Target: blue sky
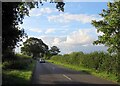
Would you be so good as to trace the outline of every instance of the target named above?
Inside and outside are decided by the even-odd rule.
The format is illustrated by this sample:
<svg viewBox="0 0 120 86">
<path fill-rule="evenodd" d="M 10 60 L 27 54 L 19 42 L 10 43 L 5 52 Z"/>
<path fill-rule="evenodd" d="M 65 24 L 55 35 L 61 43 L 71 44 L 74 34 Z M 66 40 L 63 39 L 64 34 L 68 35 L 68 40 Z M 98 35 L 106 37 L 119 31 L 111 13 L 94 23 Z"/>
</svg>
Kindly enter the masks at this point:
<svg viewBox="0 0 120 86">
<path fill-rule="evenodd" d="M 30 11 L 30 17 L 25 17 L 25 18 L 22 25 L 19 26 L 23 28 L 24 28 L 29 37 L 35 37 L 43 40 L 43 42 L 47 44 L 49 47 L 54 46 L 54 45 L 59 47 L 62 54 L 69 53 L 76 51 L 82 51 L 86 53 L 89 53 L 95 51 L 106 51 L 107 48 L 105 46 L 101 45 L 96 45 L 98 46 L 92 45 L 92 43 L 95 39 L 96 40 L 98 35 L 102 35 L 102 33 L 97 33 L 95 27 L 91 25 L 91 20 L 99 20 L 103 19 L 98 14 L 102 12 L 102 9 L 107 9 L 107 2 L 66 2 L 65 7 L 65 12 L 60 12 L 55 8 L 55 4 L 46 3 L 45 2 L 43 6 L 39 6 L 39 8 L 35 8 L 31 10 Z M 19 52 L 21 51 L 18 48 L 17 47 L 16 51 Z M 24 40 L 25 42 L 25 39 Z"/>
</svg>

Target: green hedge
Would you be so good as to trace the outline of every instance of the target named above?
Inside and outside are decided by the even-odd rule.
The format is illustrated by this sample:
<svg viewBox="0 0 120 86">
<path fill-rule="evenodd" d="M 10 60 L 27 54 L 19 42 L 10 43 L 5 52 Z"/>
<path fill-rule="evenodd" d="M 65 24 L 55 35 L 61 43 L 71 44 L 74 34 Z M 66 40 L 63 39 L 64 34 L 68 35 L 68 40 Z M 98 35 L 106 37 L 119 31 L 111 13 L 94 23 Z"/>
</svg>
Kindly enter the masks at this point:
<svg viewBox="0 0 120 86">
<path fill-rule="evenodd" d="M 9 60 L 11 59 L 9 59 L 5 60 L 2 64 L 2 68 L 5 69 L 26 69 L 32 61 L 32 57 L 19 54 L 15 54 L 17 55 L 14 55 L 14 59 Z"/>
<path fill-rule="evenodd" d="M 82 52 L 74 52 L 70 54 L 60 55 L 53 56 L 51 59 L 59 62 L 70 64 L 78 66 L 83 66 L 87 68 L 93 69 L 99 71 L 106 71 L 108 73 L 117 74 L 117 60 L 115 55 L 113 56 L 110 55 L 110 54 L 103 52 L 95 52 L 87 54 L 85 54 Z"/>
</svg>

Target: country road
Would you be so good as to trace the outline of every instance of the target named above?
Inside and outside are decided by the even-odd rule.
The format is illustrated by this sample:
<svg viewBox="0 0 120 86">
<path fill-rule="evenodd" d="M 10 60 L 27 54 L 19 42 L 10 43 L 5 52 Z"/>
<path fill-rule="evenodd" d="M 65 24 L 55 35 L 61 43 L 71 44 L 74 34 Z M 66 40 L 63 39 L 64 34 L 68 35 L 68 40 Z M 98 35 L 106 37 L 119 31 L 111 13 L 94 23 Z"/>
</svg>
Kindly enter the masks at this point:
<svg viewBox="0 0 120 86">
<path fill-rule="evenodd" d="M 86 72 L 75 71 L 61 67 L 62 66 L 58 66 L 48 62 L 44 63 L 41 63 L 37 62 L 36 65 L 35 70 L 33 72 L 32 82 L 30 83 L 35 84 L 106 84 L 106 85 L 108 84 L 114 86 L 112 85 L 116 86 L 114 85 L 116 84 L 110 81 L 105 80 L 94 76 Z"/>
</svg>

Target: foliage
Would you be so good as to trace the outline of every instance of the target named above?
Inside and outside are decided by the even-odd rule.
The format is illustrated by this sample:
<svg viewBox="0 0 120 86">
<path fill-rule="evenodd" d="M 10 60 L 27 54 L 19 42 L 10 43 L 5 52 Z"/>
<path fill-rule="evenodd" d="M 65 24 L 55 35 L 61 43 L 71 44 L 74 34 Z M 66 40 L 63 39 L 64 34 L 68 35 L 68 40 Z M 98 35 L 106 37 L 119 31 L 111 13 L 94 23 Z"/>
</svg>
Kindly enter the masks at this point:
<svg viewBox="0 0 120 86">
<path fill-rule="evenodd" d="M 55 63 L 53 64 L 64 66 L 62 67 L 68 68 L 73 70 L 80 71 L 86 74 L 91 74 L 96 76 L 99 77 L 109 80 L 113 81 L 113 82 L 117 83 L 117 76 L 114 74 L 109 73 L 109 74 L 104 71 L 101 71 L 99 72 L 92 69 L 88 68 L 78 65 L 67 64 L 67 63 L 56 61 L 58 60 L 54 61 L 56 60 L 48 60 L 48 62 Z M 118 83 L 119 85 L 119 82 Z"/>
<path fill-rule="evenodd" d="M 11 3 L 3 2 L 2 5 L 2 49 L 3 49 L 2 51 L 3 55 L 7 53 L 8 49 L 10 51 L 12 51 L 13 47 L 14 49 L 16 44 L 17 46 L 17 42 L 21 41 L 23 37 L 26 37 L 26 34 L 25 34 L 23 29 L 19 29 L 21 28 L 18 26 L 19 21 L 21 24 L 24 16 L 28 11 L 27 11 L 20 9 L 20 7 L 18 5 L 23 3 Z M 16 10 L 18 9 L 19 11 Z M 23 13 L 25 14 L 22 14 Z"/>
<path fill-rule="evenodd" d="M 2 85 L 7 85 L 5 86 L 14 85 L 17 84 L 15 85 L 22 84 L 20 85 L 26 84 L 24 85 L 30 84 L 32 74 L 34 66 L 35 66 L 35 61 L 31 62 L 33 63 L 29 63 L 28 67 L 24 69 L 20 70 L 21 69 L 6 69 L 8 70 L 3 69 L 2 72 Z"/>
<path fill-rule="evenodd" d="M 15 55 L 14 54 L 14 58 L 13 60 L 13 56 L 11 60 L 8 59 L 3 62 L 2 64 L 2 68 L 5 69 L 26 69 L 32 61 L 32 57 L 28 56 L 20 55 L 21 54 L 17 55 L 19 54 Z"/>
<path fill-rule="evenodd" d="M 118 74 L 117 69 L 117 62 L 116 55 L 112 55 L 112 57 L 109 53 L 99 52 L 94 52 L 87 54 L 82 53 L 84 52 L 73 52 L 73 53 L 62 55 L 57 55 L 52 57 L 51 60 L 63 63 L 73 65 L 82 67 L 80 66 L 82 66 L 86 68 L 89 68 L 99 72 L 101 71 L 105 71 L 108 75 L 110 73 L 116 75 L 117 78 L 117 72 Z"/>
<path fill-rule="evenodd" d="M 21 52 L 24 54 L 26 54 L 30 56 L 33 56 L 33 58 L 38 57 L 43 57 L 45 53 L 46 54 L 48 51 L 48 47 L 45 43 L 44 44 L 42 40 L 37 38 L 32 37 L 28 39 L 22 44 L 25 46 L 21 47 Z"/>
<path fill-rule="evenodd" d="M 33 58 L 31 56 L 20 54 L 15 54 L 16 58 L 23 59 L 28 59 Z"/>
<path fill-rule="evenodd" d="M 103 20 L 97 21 L 96 20 L 92 21 L 92 24 L 96 27 L 98 32 L 102 32 L 103 34 L 102 36 L 98 36 L 98 40 L 94 42 L 94 44 L 98 44 L 101 43 L 99 44 L 104 44 L 109 47 L 108 51 L 111 52 L 116 52 L 114 53 L 120 52 L 120 38 L 119 40 L 120 36 L 120 0 L 118 0 L 118 2 L 111 3 L 109 2 L 107 6 L 108 6 L 108 9 L 107 10 L 103 9 L 103 12 L 99 15 L 101 15 L 102 18 L 103 16 Z"/>
<path fill-rule="evenodd" d="M 93 45 L 94 44 L 105 44 L 105 46 L 108 46 L 108 50 L 109 52 L 117 55 L 116 58 L 117 56 L 116 60 L 117 58 L 116 62 L 117 66 L 117 70 L 118 74 L 117 73 L 118 77 L 119 77 L 120 77 L 120 5 L 120 0 L 116 0 L 118 1 L 114 1 L 113 3 L 109 2 L 107 6 L 108 6 L 108 9 L 105 10 L 104 8 L 103 11 L 100 15 L 102 18 L 103 16 L 103 20 L 98 21 L 94 20 L 92 21 L 92 25 L 95 26 L 98 32 L 102 32 L 104 34 L 99 36 L 98 35 L 98 40 L 94 41 Z M 119 78 L 119 82 L 120 80 L 120 78 Z M 111 60 L 113 59 L 112 57 Z"/>
<path fill-rule="evenodd" d="M 60 53 L 60 51 L 58 47 L 56 46 L 52 46 L 50 50 L 49 51 L 51 55 L 58 55 L 56 54 Z"/>
<path fill-rule="evenodd" d="M 53 56 L 50 52 L 49 49 L 48 51 L 44 56 L 43 58 L 45 59 L 49 59 Z"/>
<path fill-rule="evenodd" d="M 36 1 L 32 2 L 3 2 L 2 5 L 2 51 L 3 57 L 7 57 L 5 56 L 4 55 L 9 52 L 6 51 L 13 51 L 13 50 L 16 46 L 20 46 L 21 45 L 17 42 L 23 41 L 21 40 L 25 37 L 27 37 L 27 35 L 24 31 L 24 29 L 21 29 L 19 25 L 20 24 L 24 23 L 23 22 L 23 20 L 26 15 L 29 16 L 29 10 L 31 10 L 33 8 L 38 7 L 38 5 L 39 3 L 40 2 L 41 6 L 42 4 L 41 0 L 39 1 L 39 2 L 35 2 Z M 56 0 L 54 0 L 56 1 L 52 0 L 49 2 L 56 3 L 56 8 L 60 10 L 60 11 L 64 11 L 64 7 L 65 3 L 61 1 L 62 2 L 60 2 Z"/>
</svg>

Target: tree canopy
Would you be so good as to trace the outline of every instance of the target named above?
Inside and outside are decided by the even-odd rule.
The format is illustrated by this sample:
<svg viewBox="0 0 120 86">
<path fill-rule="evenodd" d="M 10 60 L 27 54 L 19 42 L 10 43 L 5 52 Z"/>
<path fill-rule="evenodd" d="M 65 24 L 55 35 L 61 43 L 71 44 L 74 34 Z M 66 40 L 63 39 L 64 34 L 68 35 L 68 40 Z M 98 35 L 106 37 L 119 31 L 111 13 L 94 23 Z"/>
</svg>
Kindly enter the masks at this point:
<svg viewBox="0 0 120 86">
<path fill-rule="evenodd" d="M 112 3 L 109 2 L 107 6 L 108 6 L 108 9 L 107 10 L 103 9 L 103 12 L 99 15 L 104 18 L 103 19 L 103 20 L 98 21 L 94 20 L 92 21 L 92 25 L 95 26 L 98 32 L 102 32 L 104 34 L 100 36 L 98 36 L 98 40 L 94 41 L 94 44 L 104 44 L 109 47 L 108 50 L 110 53 L 114 53 L 112 52 L 116 53 L 120 52 L 120 0 L 119 1 Z"/>
<path fill-rule="evenodd" d="M 30 37 L 30 38 L 26 40 L 23 44 L 25 46 L 21 47 L 21 52 L 24 54 L 26 54 L 30 56 L 33 56 L 33 58 L 38 57 L 44 57 L 42 56 L 48 52 L 48 46 L 40 39 L 32 37 Z"/>
<path fill-rule="evenodd" d="M 51 55 L 58 55 L 56 54 L 60 53 L 60 51 L 58 47 L 56 46 L 52 46 L 50 50 L 49 51 Z"/>
<path fill-rule="evenodd" d="M 18 25 L 18 22 L 20 22 L 22 18 L 21 18 L 19 14 L 21 13 L 16 12 L 15 8 L 17 8 L 19 3 L 2 3 L 2 47 L 3 55 L 5 53 L 6 55 L 6 52 L 4 52 L 9 50 L 7 49 L 11 49 L 11 50 L 16 47 L 14 46 L 16 45 L 18 41 L 22 40 L 22 37 L 25 36 L 24 30 L 22 29 L 21 31 Z"/>
<path fill-rule="evenodd" d="M 115 62 L 119 65 L 117 65 L 117 69 L 118 75 L 117 73 L 118 79 L 119 82 L 120 80 L 120 0 L 116 0 L 118 1 L 114 1 L 113 3 L 109 2 L 108 5 L 107 3 L 108 9 L 105 10 L 104 8 L 103 11 L 100 15 L 102 18 L 103 16 L 103 20 L 98 21 L 94 20 L 92 21 L 92 25 L 95 26 L 98 32 L 102 32 L 104 34 L 99 36 L 98 35 L 98 40 L 94 41 L 93 45 L 94 44 L 105 44 L 103 45 L 108 46 L 108 50 L 109 52 L 117 55 L 117 62 Z"/>
</svg>

